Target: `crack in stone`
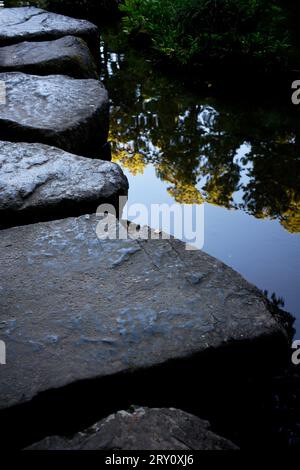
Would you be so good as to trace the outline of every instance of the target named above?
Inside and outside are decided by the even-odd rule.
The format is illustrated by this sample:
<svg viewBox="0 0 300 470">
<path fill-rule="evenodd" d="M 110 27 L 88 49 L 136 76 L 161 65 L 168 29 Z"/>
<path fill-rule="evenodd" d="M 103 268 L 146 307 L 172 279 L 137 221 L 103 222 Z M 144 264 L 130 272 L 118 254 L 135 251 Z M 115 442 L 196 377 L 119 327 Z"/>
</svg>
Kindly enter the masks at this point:
<svg viewBox="0 0 300 470">
<path fill-rule="evenodd" d="M 136 240 L 138 244 L 149 259 L 150 261 L 153 265 L 155 269 L 155 270 L 160 271 L 160 266 L 154 262 L 150 255 L 145 248 L 145 242 L 138 239 Z"/>
<path fill-rule="evenodd" d="M 33 18 L 37 16 L 44 15 L 45 15 L 45 12 L 42 11 L 37 13 L 31 14 L 31 16 L 30 17 L 24 20 L 24 18 L 22 21 L 15 23 L 11 23 L 8 25 L 9 27 L 14 26 L 16 26 L 27 23 L 29 21 Z"/>
</svg>

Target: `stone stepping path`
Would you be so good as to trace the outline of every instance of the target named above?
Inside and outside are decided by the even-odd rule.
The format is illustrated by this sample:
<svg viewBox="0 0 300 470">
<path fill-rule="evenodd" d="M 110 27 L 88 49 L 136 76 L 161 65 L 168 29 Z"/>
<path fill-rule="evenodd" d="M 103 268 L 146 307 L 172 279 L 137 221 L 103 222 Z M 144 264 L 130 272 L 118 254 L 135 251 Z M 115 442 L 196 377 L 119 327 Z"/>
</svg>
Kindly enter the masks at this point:
<svg viewBox="0 0 300 470">
<path fill-rule="evenodd" d="M 98 79 L 97 67 L 93 57 L 85 42 L 81 39 L 73 36 L 67 36 L 56 40 L 36 42 L 23 42 L 13 45 L 0 48 L 0 71 L 18 71 L 31 74 L 43 75 L 58 74 L 63 74 L 80 79 L 91 78 Z"/>
<path fill-rule="evenodd" d="M 174 368 L 184 365 L 194 372 L 199 360 L 210 369 L 210 358 L 228 346 L 240 368 L 239 353 L 246 350 L 253 369 L 259 360 L 271 367 L 269 358 L 284 356 L 288 347 L 287 333 L 271 313 L 264 295 L 233 270 L 201 251 L 187 251 L 184 244 L 175 240 L 105 239 L 106 221 L 99 221 L 94 214 L 58 220 L 51 219 L 93 212 L 100 203 L 109 202 L 115 205 L 117 197 L 127 193 L 128 183 L 121 169 L 112 163 L 95 159 L 110 159 L 107 141 L 109 122 L 109 103 L 107 91 L 97 79 L 97 67 L 92 56 L 99 57 L 99 30 L 92 23 L 63 16 L 32 7 L 0 9 L 0 71 L 0 79 L 5 85 L 5 100 L 0 106 L 0 227 L 19 225 L 1 230 L 0 243 L 1 274 L 0 285 L 0 339 L 5 344 L 7 365 L 0 368 L 0 414 L 3 421 L 3 438 L 8 445 L 24 431 L 16 423 L 33 410 L 33 436 L 36 430 L 40 410 L 41 420 L 53 396 L 80 402 L 80 394 L 72 396 L 75 387 L 83 387 L 87 396 L 95 381 L 105 387 L 110 378 L 118 383 L 122 376 L 134 386 L 133 375 L 160 370 L 168 378 L 178 378 Z M 200 449 L 234 449 L 235 445 L 211 432 L 208 423 L 179 410 L 139 408 L 132 412 L 119 412 L 99 422 L 92 428 L 68 440 L 57 436 L 47 438 L 31 447 L 37 449 Z M 48 435 L 49 414 L 43 428 L 47 430 L 29 443 Z M 266 363 L 261 355 L 261 343 L 267 355 Z M 108 395 L 116 390 L 104 389 Z M 150 234 L 146 227 L 141 234 Z"/>
<path fill-rule="evenodd" d="M 72 153 L 89 157 L 109 158 L 106 147 L 109 123 L 109 103 L 107 91 L 98 80 L 78 80 L 62 75 L 52 75 L 43 77 L 15 72 L 11 73 L 0 73 L 0 81 L 4 81 L 6 86 L 6 103 L 0 106 L 0 139 L 24 142 L 37 142 L 55 146 Z"/>
<path fill-rule="evenodd" d="M 92 51 L 98 58 L 99 52 L 99 31 L 97 26 L 86 20 L 80 20 L 58 14 L 53 13 L 34 7 L 21 7 L 17 8 L 0 8 L 0 45 L 6 45 L 13 44 L 25 41 L 38 41 L 55 39 L 70 35 L 80 37 L 85 40 Z"/>
<path fill-rule="evenodd" d="M 0 142 L 0 225 L 17 225 L 35 220 L 46 220 L 83 213 L 95 212 L 98 205 L 103 202 L 114 203 L 118 202 L 118 196 L 127 194 L 128 186 L 127 180 L 119 166 L 113 163 L 99 160 L 93 160 L 67 153 L 59 149 L 41 144 Z"/>
<path fill-rule="evenodd" d="M 238 273 L 201 251 L 187 251 L 184 244 L 175 240 L 107 240 L 97 237 L 105 227 L 106 221 L 98 222 L 95 216 L 83 216 L 3 230 L 0 237 L 1 281 L 0 286 L 1 338 L 7 345 L 7 366 L 0 368 L 0 409 L 28 402 L 43 391 L 57 389 L 84 379 L 97 379 L 122 373 L 151 369 L 155 366 L 185 359 L 192 360 L 201 353 L 230 343 L 239 357 L 239 344 L 245 340 L 254 355 L 258 340 L 272 339 L 268 344 L 268 355 L 276 357 L 281 353 L 280 345 L 288 343 L 285 332 L 268 310 L 265 299 L 259 290 L 245 281 Z"/>
</svg>

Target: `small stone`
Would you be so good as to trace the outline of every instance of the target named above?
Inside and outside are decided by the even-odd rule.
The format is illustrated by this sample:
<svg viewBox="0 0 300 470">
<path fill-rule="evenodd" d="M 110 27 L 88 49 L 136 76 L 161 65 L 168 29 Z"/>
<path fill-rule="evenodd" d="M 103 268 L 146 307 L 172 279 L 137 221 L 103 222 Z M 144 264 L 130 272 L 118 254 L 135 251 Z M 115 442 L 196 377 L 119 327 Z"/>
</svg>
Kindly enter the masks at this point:
<svg viewBox="0 0 300 470">
<path fill-rule="evenodd" d="M 100 203 L 117 203 L 118 196 L 126 195 L 128 190 L 128 182 L 120 167 L 116 163 L 90 159 L 71 154 L 59 149 L 41 144 L 19 143 L 13 143 L 0 141 L 0 226 L 17 225 L 33 221 L 46 220 L 88 212 L 95 212 Z M 89 219 L 88 215 L 84 218 Z"/>
<path fill-rule="evenodd" d="M 68 36 L 57 40 L 34 42 L 24 42 L 13 45 L 0 48 L 0 71 L 17 71 L 30 74 L 47 75 L 63 74 L 75 78 L 84 79 L 91 78 L 98 79 L 97 68 L 93 57 L 85 42 L 81 39 L 73 36 Z"/>
<path fill-rule="evenodd" d="M 6 84 L 6 103 L 0 106 L 0 139 L 23 142 L 37 142 L 55 146 L 72 153 L 84 156 L 105 158 L 102 154 L 107 141 L 109 122 L 109 103 L 107 91 L 98 80 L 80 80 L 61 75 L 39 76 L 26 74 L 18 72 L 0 73 L 0 80 Z"/>
<path fill-rule="evenodd" d="M 85 431 L 77 434 L 71 439 L 56 436 L 48 437 L 26 449 L 31 450 L 110 450 L 114 449 L 123 450 L 180 450 L 184 451 L 199 450 L 238 450 L 237 446 L 230 441 L 212 432 L 208 422 L 178 409 L 135 408 L 132 412 L 120 411 L 104 419 Z"/>
</svg>

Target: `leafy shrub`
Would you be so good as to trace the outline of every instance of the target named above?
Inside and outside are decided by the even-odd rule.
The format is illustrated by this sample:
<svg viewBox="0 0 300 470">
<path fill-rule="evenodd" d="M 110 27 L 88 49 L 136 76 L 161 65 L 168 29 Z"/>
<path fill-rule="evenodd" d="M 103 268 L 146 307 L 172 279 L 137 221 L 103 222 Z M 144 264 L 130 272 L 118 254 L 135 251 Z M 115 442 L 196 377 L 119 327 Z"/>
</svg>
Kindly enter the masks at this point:
<svg viewBox="0 0 300 470">
<path fill-rule="evenodd" d="M 149 37 L 155 50 L 182 64 L 199 63 L 204 59 L 215 60 L 225 60 L 231 57 L 247 57 L 247 61 L 263 60 L 264 62 L 282 60 L 288 45 L 288 40 L 285 30 L 285 16 L 282 9 L 276 0 L 125 0 L 120 8 L 126 15 L 124 20 L 124 31 L 132 36 L 143 34 Z"/>
</svg>

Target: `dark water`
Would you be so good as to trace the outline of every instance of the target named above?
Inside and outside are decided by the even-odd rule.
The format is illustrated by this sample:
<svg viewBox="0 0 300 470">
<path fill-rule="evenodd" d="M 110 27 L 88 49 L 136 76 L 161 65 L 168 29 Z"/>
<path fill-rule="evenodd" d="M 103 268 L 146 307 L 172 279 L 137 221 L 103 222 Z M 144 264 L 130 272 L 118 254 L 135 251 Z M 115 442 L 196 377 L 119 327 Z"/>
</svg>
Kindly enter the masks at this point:
<svg viewBox="0 0 300 470">
<path fill-rule="evenodd" d="M 125 171 L 130 183 L 129 204 L 142 203 L 149 207 L 152 203 L 205 204 L 205 235 L 204 250 L 227 263 L 260 288 L 284 300 L 285 308 L 298 317 L 297 327 L 300 332 L 300 302 L 299 298 L 300 276 L 300 131 L 298 120 L 285 109 L 270 105 L 253 104 L 245 99 L 226 100 L 207 97 L 194 91 L 190 92 L 177 81 L 160 73 L 139 53 L 131 49 L 124 50 L 122 38 L 116 35 L 104 34 L 102 46 L 103 78 L 112 100 L 111 127 L 110 137 L 114 147 L 114 160 L 120 163 Z M 140 223 L 148 223 L 141 218 Z"/>
<path fill-rule="evenodd" d="M 207 92 L 191 91 L 179 81 L 158 71 L 151 61 L 132 48 L 127 47 L 120 32 L 111 30 L 103 33 L 101 49 L 102 77 L 109 92 L 112 104 L 110 137 L 113 147 L 113 160 L 121 164 L 129 180 L 129 204 L 142 203 L 149 207 L 152 203 L 183 204 L 205 204 L 205 235 L 204 250 L 234 268 L 253 284 L 283 300 L 285 309 L 295 315 L 298 334 L 300 333 L 300 120 L 288 102 L 280 104 L 276 96 L 265 101 L 248 97 L 248 91 L 237 97 L 213 97 L 211 84 L 207 82 Z M 101 19 L 91 7 L 93 2 L 76 1 L 74 5 L 76 16 L 94 16 L 94 22 Z M 44 7 L 48 6 L 48 1 L 34 2 L 6 1 L 7 5 L 37 3 Z M 62 3 L 54 0 L 50 2 L 56 11 Z M 69 5 L 69 14 L 75 14 Z M 85 6 L 87 2 L 89 6 L 88 12 Z M 149 221 L 141 219 L 141 224 Z"/>
</svg>

